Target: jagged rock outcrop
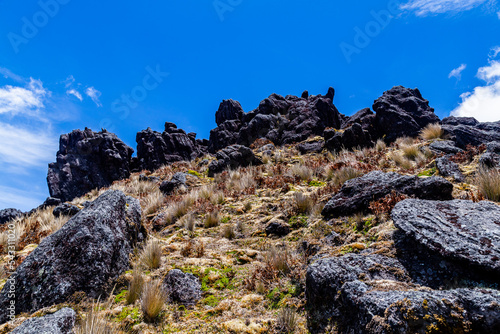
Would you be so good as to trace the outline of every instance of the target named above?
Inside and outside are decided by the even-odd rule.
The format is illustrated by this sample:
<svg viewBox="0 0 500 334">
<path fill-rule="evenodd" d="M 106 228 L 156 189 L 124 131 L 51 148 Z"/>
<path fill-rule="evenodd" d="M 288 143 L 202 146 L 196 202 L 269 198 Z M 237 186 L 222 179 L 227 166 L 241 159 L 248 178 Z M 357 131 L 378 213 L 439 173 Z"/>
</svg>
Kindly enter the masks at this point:
<svg viewBox="0 0 500 334">
<path fill-rule="evenodd" d="M 343 285 L 339 292 L 340 309 L 341 317 L 337 324 L 340 333 L 395 334 L 418 333 L 477 333 L 490 334 L 500 332 L 500 291 L 487 289 L 458 289 L 442 291 L 431 290 L 423 288 L 414 289 L 403 286 L 398 288 L 398 283 L 389 281 L 382 281 L 362 282 L 357 280 Z"/>
<path fill-rule="evenodd" d="M 476 119 L 469 117 L 452 117 L 454 116 L 445 118 L 441 121 L 443 130 L 445 135 L 449 136 L 451 140 L 455 142 L 458 147 L 465 149 L 467 145 L 478 146 L 482 144 L 486 144 L 491 142 L 500 141 L 500 121 L 496 122 L 491 122 L 479 123 Z"/>
<path fill-rule="evenodd" d="M 250 165 L 257 166 L 263 163 L 256 157 L 251 149 L 247 147 L 240 145 L 233 145 L 220 150 L 216 155 L 217 160 L 210 162 L 208 169 L 208 176 L 212 177 L 216 174 L 228 169 L 236 169 L 239 167 L 246 167 Z"/>
<path fill-rule="evenodd" d="M 453 179 L 457 182 L 464 182 L 464 176 L 460 170 L 458 164 L 455 163 L 449 160 L 448 157 L 444 156 L 443 157 L 437 158 L 436 161 L 436 167 L 439 172 L 440 175 L 446 177 L 453 177 Z"/>
<path fill-rule="evenodd" d="M 399 257 L 414 279 L 419 283 L 434 287 L 442 287 L 451 282 L 458 280 L 473 282 L 500 282 L 500 206 L 486 201 L 476 203 L 464 200 L 442 201 L 432 201 L 413 199 L 407 199 L 397 204 L 392 212 L 393 221 L 398 230 L 395 236 Z"/>
<path fill-rule="evenodd" d="M 175 173 L 169 181 L 163 181 L 160 185 L 160 187 L 159 187 L 162 192 L 166 194 L 170 194 L 175 190 L 183 186 L 187 187 L 186 186 L 186 175 L 187 174 L 178 172 L 179 173 Z"/>
<path fill-rule="evenodd" d="M 487 151 L 480 157 L 479 161 L 479 165 L 484 169 L 500 168 L 500 142 L 491 142 L 487 144 Z"/>
<path fill-rule="evenodd" d="M 58 231 L 44 239 L 39 245 L 21 264 L 13 275 L 15 281 L 8 280 L 0 293 L 0 307 L 6 310 L 11 300 L 11 288 L 15 293 L 15 313 L 32 312 L 44 307 L 63 302 L 77 291 L 84 291 L 89 297 L 97 298 L 104 293 L 110 282 L 129 268 L 129 256 L 136 244 L 144 239 L 145 231 L 141 224 L 141 209 L 139 201 L 120 192 L 111 190 L 106 192 L 72 218 Z M 1 312 L 0 323 L 7 321 L 7 312 Z"/>
<path fill-rule="evenodd" d="M 455 142 L 454 142 L 450 140 L 437 140 L 432 142 L 429 146 L 430 149 L 434 152 L 440 154 L 438 153 L 449 154 L 456 154 L 460 152 L 463 152 L 463 150 L 457 147 L 456 148 Z"/>
<path fill-rule="evenodd" d="M 324 130 L 329 127 L 340 129 L 344 116 L 340 114 L 333 104 L 334 91 L 331 87 L 326 96 L 303 94 L 302 97 L 290 96 L 283 97 L 277 94 L 273 94 L 261 102 L 258 108 L 245 114 L 238 103 L 232 100 L 223 100 L 216 115 L 217 128 L 211 131 L 210 138 L 209 151 L 213 153 L 230 145 L 237 144 L 249 146 L 257 139 L 264 138 L 271 140 L 276 145 L 290 144 L 303 141 L 314 135 L 323 135 Z"/>
<path fill-rule="evenodd" d="M 54 217 L 65 216 L 73 216 L 77 214 L 80 210 L 78 207 L 69 203 L 64 203 L 54 208 L 53 213 Z"/>
<path fill-rule="evenodd" d="M 83 131 L 75 130 L 68 134 L 61 135 L 56 162 L 49 164 L 47 179 L 50 195 L 65 201 L 70 201 L 77 197 L 81 196 L 94 189 L 110 186 L 113 181 L 130 177 L 130 162 L 133 149 L 124 144 L 116 135 L 106 131 L 94 132 L 87 128 Z"/>
<path fill-rule="evenodd" d="M 417 137 L 422 128 L 430 124 L 439 122 L 439 118 L 434 113 L 434 109 L 429 106 L 429 102 L 423 98 L 418 89 L 411 89 L 400 86 L 397 86 L 383 93 L 383 95 L 375 101 L 372 108 L 376 113 L 376 123 L 381 136 L 388 142 L 394 142 L 397 138 L 405 136 L 412 137 Z"/>
<path fill-rule="evenodd" d="M 344 130 L 330 129 L 325 130 L 324 134 L 325 140 L 325 147 L 330 150 L 338 152 L 343 149 L 347 149 L 349 150 L 358 147 L 362 148 L 367 147 L 374 145 L 368 132 L 364 130 L 360 124 L 355 123 L 349 127 Z"/>
<path fill-rule="evenodd" d="M 327 324 L 327 319 L 336 318 L 342 316 L 339 308 L 341 304 L 338 293 L 346 282 L 351 282 L 361 278 L 368 281 L 375 280 L 388 280 L 408 282 L 409 278 L 403 266 L 395 259 L 386 256 L 378 255 L 364 255 L 351 253 L 343 256 L 330 258 L 320 259 L 308 267 L 306 277 L 306 292 L 307 306 L 310 316 L 310 326 L 317 329 Z"/>
<path fill-rule="evenodd" d="M 324 140 L 320 139 L 313 139 L 315 140 L 306 141 L 297 145 L 296 146 L 296 147 L 299 151 L 301 154 L 314 153 L 318 153 L 322 152 L 323 149 L 325 144 Z"/>
<path fill-rule="evenodd" d="M 445 179 L 439 177 L 421 178 L 416 176 L 402 175 L 393 172 L 387 173 L 379 171 L 373 171 L 361 177 L 349 180 L 342 186 L 341 190 L 330 199 L 323 209 L 322 214 L 326 217 L 332 217 L 349 216 L 356 213 L 367 211 L 370 203 L 384 197 L 394 191 L 398 193 L 423 199 L 442 200 L 452 200 L 452 195 L 453 185 Z"/>
<path fill-rule="evenodd" d="M 164 285 L 169 297 L 170 301 L 179 303 L 185 305 L 194 305 L 201 297 L 201 285 L 199 279 L 194 275 L 189 273 L 185 273 L 178 269 L 172 269 L 166 276 L 164 280 Z"/>
<path fill-rule="evenodd" d="M 11 334 L 73 334 L 76 318 L 76 312 L 70 308 L 64 308 L 54 313 L 40 317 L 31 318 L 25 321 L 11 332 Z"/>
<path fill-rule="evenodd" d="M 179 161 L 190 161 L 196 158 L 204 155 L 207 151 L 208 144 L 206 140 L 197 140 L 195 132 L 186 134 L 185 130 L 179 129 L 174 123 L 165 122 L 165 131 L 161 133 L 154 131 L 149 128 L 138 133 L 136 137 L 137 145 L 137 156 L 140 169 L 153 171 L 159 168 L 163 165 Z"/>
<path fill-rule="evenodd" d="M 13 208 L 10 208 L 6 209 L 0 210 L 0 225 L 2 225 L 14 219 L 23 215 L 23 212 L 19 210 Z"/>
</svg>

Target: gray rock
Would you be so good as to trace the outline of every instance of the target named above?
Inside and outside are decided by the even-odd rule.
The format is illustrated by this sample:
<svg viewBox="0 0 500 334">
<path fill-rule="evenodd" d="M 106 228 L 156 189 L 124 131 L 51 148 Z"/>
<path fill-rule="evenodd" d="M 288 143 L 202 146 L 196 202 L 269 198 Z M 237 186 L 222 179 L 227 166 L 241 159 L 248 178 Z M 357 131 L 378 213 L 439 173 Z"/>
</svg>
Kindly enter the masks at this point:
<svg viewBox="0 0 500 334">
<path fill-rule="evenodd" d="M 56 162 L 49 164 L 47 180 L 51 197 L 58 198 L 65 202 L 84 195 L 93 189 L 107 187 L 111 185 L 113 181 L 128 178 L 130 174 L 130 160 L 134 150 L 122 142 L 115 134 L 109 133 L 105 130 L 96 133 L 87 128 L 83 131 L 75 130 L 69 134 L 61 135 Z"/>
<path fill-rule="evenodd" d="M 495 141 L 487 144 L 487 151 L 490 152 L 498 154 L 500 154 L 500 143 L 499 141 Z"/>
<path fill-rule="evenodd" d="M 104 193 L 89 206 L 70 219 L 60 230 L 45 238 L 35 250 L 24 260 L 11 277 L 16 279 L 7 281 L 0 294 L 0 307 L 5 310 L 10 303 L 10 289 L 15 291 L 16 305 L 15 313 L 36 311 L 41 308 L 63 302 L 77 291 L 84 291 L 89 297 L 96 298 L 105 293 L 109 283 L 129 268 L 129 256 L 138 241 L 143 241 L 145 231 L 141 223 L 141 208 L 138 200 L 124 195 L 121 191 L 110 191 Z M 0 323 L 4 323 L 7 319 L 3 311 L 0 315 Z"/>
<path fill-rule="evenodd" d="M 175 190 L 183 186 L 186 186 L 186 175 L 187 174 L 178 172 L 179 173 L 175 173 L 172 177 L 171 180 L 162 182 L 159 188 L 162 192 L 166 194 L 170 194 Z"/>
<path fill-rule="evenodd" d="M 449 140 L 437 140 L 432 142 L 429 146 L 429 147 L 433 152 L 437 153 L 452 154 L 456 154 L 460 152 L 463 152 L 463 150 L 457 147 L 456 147 L 454 142 Z"/>
<path fill-rule="evenodd" d="M 361 148 L 365 147 L 374 146 L 369 133 L 363 129 L 361 125 L 355 122 L 353 125 L 343 130 L 329 129 L 325 130 L 324 134 L 325 140 L 325 147 L 329 150 L 338 152 L 344 149 L 351 149 L 359 147 Z"/>
<path fill-rule="evenodd" d="M 63 308 L 55 313 L 36 318 L 32 318 L 25 321 L 11 332 L 11 334 L 72 334 L 74 333 L 73 329 L 75 325 L 76 315 L 75 311 L 70 308 Z"/>
<path fill-rule="evenodd" d="M 14 219 L 23 215 L 23 212 L 19 210 L 13 208 L 10 208 L 6 209 L 0 210 L 0 225 L 2 225 Z"/>
<path fill-rule="evenodd" d="M 301 154 L 314 153 L 321 153 L 324 147 L 325 142 L 322 140 L 316 140 L 312 141 L 304 142 L 296 146 L 296 147 L 299 151 Z"/>
<path fill-rule="evenodd" d="M 266 235 L 275 235 L 280 237 L 288 235 L 291 231 L 290 225 L 289 225 L 282 221 L 274 220 L 276 221 L 273 221 L 269 222 L 265 229 L 266 233 Z"/>
<path fill-rule="evenodd" d="M 416 176 L 401 175 L 396 173 L 386 173 L 379 171 L 375 171 L 358 178 L 352 179 L 346 182 L 338 193 L 333 196 L 327 203 L 321 213 L 326 217 L 332 217 L 349 216 L 356 213 L 367 211 L 370 203 L 371 202 L 382 198 L 394 191 L 398 193 L 423 199 L 444 200 L 451 200 L 453 187 L 451 183 L 440 177 L 420 178 Z"/>
<path fill-rule="evenodd" d="M 233 145 L 228 147 L 227 147 L 217 153 L 216 156 L 217 160 L 210 163 L 208 169 L 208 176 L 212 177 L 216 174 L 228 169 L 236 169 L 239 167 L 246 167 L 250 165 L 257 166 L 263 163 L 256 157 L 251 149 L 247 147 L 240 145 Z"/>
<path fill-rule="evenodd" d="M 455 163 L 451 161 L 445 156 L 437 159 L 436 160 L 436 167 L 440 174 L 441 175 L 445 177 L 453 177 L 456 182 L 464 182 L 464 176 L 460 170 L 458 164 Z"/>
<path fill-rule="evenodd" d="M 487 151 L 489 152 L 486 152 L 480 157 L 479 162 L 480 167 L 487 169 L 499 168 L 500 166 L 500 154 L 499 154 Z"/>
<path fill-rule="evenodd" d="M 164 285 L 169 296 L 170 301 L 179 303 L 185 305 L 194 305 L 201 297 L 201 286 L 200 282 L 198 278 L 192 274 L 183 272 L 177 269 L 172 269 L 167 275 L 164 280 Z"/>
<path fill-rule="evenodd" d="M 156 183 L 160 181 L 160 178 L 155 176 L 147 176 L 144 174 L 140 174 L 139 177 L 139 181 L 145 182 L 149 182 Z"/>
<path fill-rule="evenodd" d="M 306 291 L 307 307 L 311 316 L 311 321 L 310 326 L 316 329 L 323 327 L 327 319 L 343 316 L 339 309 L 341 305 L 338 294 L 342 287 L 347 282 L 351 282 L 359 279 L 368 280 L 398 280 L 408 282 L 409 278 L 403 266 L 395 259 L 380 255 L 366 255 L 349 253 L 343 256 L 331 258 L 320 259 L 308 267 L 306 277 Z"/>
<path fill-rule="evenodd" d="M 478 333 L 491 334 L 500 332 L 500 292 L 496 290 L 484 289 L 459 289 L 444 291 L 440 291 L 425 289 L 405 289 L 401 291 L 395 290 L 391 283 L 386 281 L 364 282 L 357 280 L 343 285 L 339 295 L 341 315 L 337 323 L 337 329 L 342 333 L 395 334 L 418 333 Z"/>
<path fill-rule="evenodd" d="M 445 287 L 451 284 L 466 284 L 466 281 L 488 283 L 500 282 L 500 206 L 493 203 L 484 201 L 477 203 L 464 200 L 442 201 L 432 201 L 413 199 L 407 199 L 397 204 L 392 212 L 393 221 L 398 230 L 395 236 L 398 256 L 416 282 L 434 287 Z"/>
<path fill-rule="evenodd" d="M 64 203 L 59 205 L 53 210 L 53 214 L 55 217 L 64 216 L 73 216 L 77 214 L 80 210 L 78 207 L 69 203 Z"/>
<path fill-rule="evenodd" d="M 481 123 L 472 118 L 449 117 L 442 120 L 442 127 L 445 134 L 450 137 L 450 139 L 454 141 L 458 147 L 465 149 L 467 145 L 478 146 L 482 144 L 487 144 L 491 142 L 500 141 L 500 121 L 496 122 L 489 122 Z"/>
</svg>

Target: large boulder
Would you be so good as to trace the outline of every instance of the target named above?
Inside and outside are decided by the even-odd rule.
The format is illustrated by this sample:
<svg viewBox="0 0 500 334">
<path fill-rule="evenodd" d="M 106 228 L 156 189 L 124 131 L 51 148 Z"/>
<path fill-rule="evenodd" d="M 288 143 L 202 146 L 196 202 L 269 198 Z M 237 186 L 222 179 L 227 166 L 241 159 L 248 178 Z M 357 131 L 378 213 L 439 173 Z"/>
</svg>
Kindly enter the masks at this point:
<svg viewBox="0 0 500 334">
<path fill-rule="evenodd" d="M 489 122 L 481 123 L 473 118 L 457 117 L 449 117 L 442 120 L 442 127 L 445 133 L 451 140 L 455 142 L 458 147 L 465 149 L 467 145 L 478 146 L 482 144 L 487 144 L 496 141 L 500 141 L 500 121 L 496 122 Z"/>
<path fill-rule="evenodd" d="M 486 201 L 476 203 L 464 200 L 442 201 L 433 201 L 413 199 L 408 199 L 398 203 L 392 211 L 393 224 L 399 229 L 395 235 L 398 257 L 418 283 L 434 287 L 445 287 L 453 282 L 457 284 L 468 284 L 472 282 L 500 282 L 500 206 Z"/>
<path fill-rule="evenodd" d="M 85 292 L 88 297 L 97 298 L 106 292 L 109 283 L 129 268 L 129 257 L 137 242 L 144 240 L 144 229 L 141 224 L 141 208 L 138 200 L 127 196 L 120 191 L 111 190 L 106 192 L 73 217 L 58 231 L 44 239 L 40 244 L 21 264 L 7 282 L 0 293 L 0 307 L 6 311 L 15 295 L 15 314 L 22 312 L 32 312 L 41 308 L 66 301 L 68 297 L 79 291 Z M 0 315 L 0 323 L 7 321 L 7 313 L 3 311 Z"/>
<path fill-rule="evenodd" d="M 196 134 L 192 133 L 186 134 L 185 130 L 179 129 L 174 123 L 165 122 L 165 131 L 161 133 L 154 131 L 149 128 L 138 133 L 136 137 L 137 145 L 137 156 L 140 169 L 153 171 L 167 164 L 179 161 L 190 161 L 196 158 L 204 155 L 207 151 L 207 142 L 196 139 Z"/>
<path fill-rule="evenodd" d="M 314 96 L 304 93 L 301 97 L 291 96 L 284 97 L 274 94 L 263 100 L 257 109 L 243 114 L 240 104 L 232 100 L 223 100 L 216 114 L 217 128 L 211 131 L 209 149 L 210 153 L 215 153 L 219 150 L 234 144 L 249 146 L 257 139 L 262 138 L 267 139 L 278 145 L 295 143 L 303 141 L 313 136 L 321 136 L 326 128 L 340 128 L 344 116 L 340 114 L 332 102 L 334 97 L 334 91 L 331 87 L 325 96 L 320 95 Z"/>
<path fill-rule="evenodd" d="M 70 308 L 64 308 L 54 313 L 40 317 L 31 318 L 25 321 L 11 332 L 11 334 L 72 334 L 74 333 L 73 329 L 75 325 L 76 315 L 75 311 Z"/>
<path fill-rule="evenodd" d="M 236 169 L 239 167 L 246 167 L 250 165 L 256 166 L 257 165 L 261 165 L 262 163 L 254 154 L 250 148 L 240 145 L 234 145 L 227 147 L 217 153 L 216 156 L 217 160 L 213 161 L 209 164 L 208 171 L 208 176 L 212 177 L 216 174 L 221 172 L 227 169 Z"/>
<path fill-rule="evenodd" d="M 324 133 L 325 143 L 325 147 L 330 150 L 338 152 L 344 149 L 348 149 L 368 147 L 373 145 L 370 135 L 367 131 L 365 131 L 361 125 L 355 122 L 353 125 L 343 130 L 331 129 L 327 129 Z"/>
<path fill-rule="evenodd" d="M 387 142 L 393 142 L 399 137 L 407 136 L 412 137 L 418 136 L 421 129 L 430 124 L 439 122 L 439 118 L 434 114 L 434 109 L 429 106 L 429 102 L 423 98 L 418 89 L 411 89 L 400 86 L 396 86 L 388 91 L 384 92 L 382 96 L 376 100 L 373 105 L 373 109 L 376 113 L 376 118 L 377 126 Z"/>
<path fill-rule="evenodd" d="M 358 280 L 344 284 L 339 292 L 340 316 L 336 326 L 340 333 L 398 334 L 415 333 L 478 333 L 491 334 L 500 332 L 500 292 L 496 290 L 484 289 L 460 289 L 439 291 L 422 288 L 398 288 L 398 283 L 387 281 L 362 282 Z"/>
<path fill-rule="evenodd" d="M 65 201 L 70 201 L 77 197 L 81 196 L 94 189 L 110 186 L 113 181 L 128 178 L 130 174 L 130 160 L 134 150 L 125 144 L 115 135 L 104 130 L 96 133 L 87 128 L 83 131 L 75 130 L 68 134 L 61 135 L 56 162 L 49 164 L 47 179 L 50 195 Z"/>
<path fill-rule="evenodd" d="M 187 187 L 186 186 L 186 182 L 187 182 L 185 173 L 177 172 L 179 173 L 175 173 L 169 181 L 163 181 L 160 185 L 160 190 L 164 193 L 168 195 L 172 193 L 175 190 L 183 186 Z"/>
<path fill-rule="evenodd" d="M 323 209 L 322 214 L 326 217 L 332 217 L 349 216 L 356 213 L 367 211 L 369 206 L 370 202 L 378 200 L 388 195 L 393 191 L 398 193 L 423 199 L 442 200 L 452 200 L 453 185 L 445 179 L 439 177 L 421 178 L 416 176 L 402 175 L 394 172 L 386 173 L 379 171 L 373 171 L 361 177 L 349 180 L 342 186 L 341 190 L 330 199 Z"/>
<path fill-rule="evenodd" d="M 179 303 L 185 305 L 194 305 L 201 297 L 201 285 L 199 279 L 194 275 L 189 273 L 185 273 L 178 269 L 172 269 L 166 276 L 164 280 L 164 285 L 169 297 L 170 301 Z"/>
<path fill-rule="evenodd" d="M 443 157 L 437 158 L 435 162 L 436 162 L 436 167 L 439 172 L 440 175 L 446 177 L 451 177 L 457 182 L 464 182 L 464 176 L 460 170 L 458 164 L 452 161 L 448 158 L 448 157 L 444 156 Z"/>
<path fill-rule="evenodd" d="M 0 225 L 2 225 L 14 219 L 23 215 L 23 212 L 19 210 L 13 208 L 10 208 L 6 209 L 0 210 Z"/>
<path fill-rule="evenodd" d="M 456 146 L 454 141 L 448 140 L 437 140 L 432 142 L 429 146 L 430 149 L 435 153 L 452 154 L 456 154 L 464 151 Z"/>
<path fill-rule="evenodd" d="M 405 282 L 410 281 L 403 266 L 395 259 L 386 256 L 378 255 L 364 255 L 351 253 L 343 256 L 330 258 L 320 259 L 308 267 L 306 277 L 306 292 L 307 306 L 310 316 L 310 327 L 317 329 L 324 327 L 328 319 L 334 320 L 342 315 L 339 309 L 341 305 L 339 298 L 339 292 L 345 283 L 354 281 L 360 279 L 371 281 L 372 280 L 397 280 Z"/>
</svg>

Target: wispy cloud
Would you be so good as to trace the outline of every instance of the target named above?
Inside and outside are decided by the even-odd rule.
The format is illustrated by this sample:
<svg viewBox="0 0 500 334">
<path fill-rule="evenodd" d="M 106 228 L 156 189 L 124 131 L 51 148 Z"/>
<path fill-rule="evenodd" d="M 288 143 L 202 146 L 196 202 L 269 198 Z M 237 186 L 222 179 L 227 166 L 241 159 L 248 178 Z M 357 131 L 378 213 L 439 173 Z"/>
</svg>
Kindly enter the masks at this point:
<svg viewBox="0 0 500 334">
<path fill-rule="evenodd" d="M 448 78 L 452 78 L 455 77 L 458 81 L 459 79 L 460 81 L 462 72 L 466 69 L 467 65 L 466 64 L 462 64 L 457 68 L 453 69 L 449 74 Z"/>
<path fill-rule="evenodd" d="M 17 75 L 8 69 L 6 68 L 0 67 L 0 74 L 7 78 L 11 79 L 19 83 L 21 83 L 25 81 L 25 79 L 18 75 Z"/>
<path fill-rule="evenodd" d="M 72 86 L 75 81 L 75 79 L 73 75 L 71 75 L 67 77 L 63 82 L 65 84 L 65 88 L 68 88 Z"/>
<path fill-rule="evenodd" d="M 21 209 L 26 211 L 38 206 L 43 198 L 46 197 L 46 194 L 37 192 L 35 193 L 31 190 L 21 190 L 16 188 L 5 186 L 0 185 L 0 209 L 9 207 Z"/>
<path fill-rule="evenodd" d="M 89 87 L 85 90 L 85 94 L 90 97 L 97 106 L 98 107 L 102 107 L 102 104 L 99 99 L 102 94 L 102 93 L 93 87 Z"/>
<path fill-rule="evenodd" d="M 493 48 L 487 65 L 478 69 L 477 77 L 486 83 L 482 86 L 475 87 L 472 92 L 467 92 L 461 95 L 462 102 L 460 104 L 451 114 L 454 116 L 473 117 L 480 121 L 496 121 L 500 120 L 500 62 L 494 59 L 500 52 Z"/>
<path fill-rule="evenodd" d="M 0 88 L 0 114 L 10 114 L 14 115 L 18 114 L 35 115 L 38 111 L 38 110 L 44 106 L 43 102 L 45 98 L 49 93 L 43 86 L 42 82 L 31 78 L 29 83 L 24 87 L 7 85 Z"/>
<path fill-rule="evenodd" d="M 410 0 L 410 1 L 402 5 L 401 8 L 408 11 L 413 12 L 418 16 L 423 16 L 435 14 L 440 14 L 450 12 L 460 12 L 470 10 L 479 6 L 485 3 L 489 2 L 489 0 Z"/>
<path fill-rule="evenodd" d="M 71 90 L 67 90 L 66 93 L 68 95 L 72 95 L 74 96 L 81 101 L 83 101 L 83 97 L 82 97 L 81 93 L 74 89 L 69 89 Z"/>
</svg>

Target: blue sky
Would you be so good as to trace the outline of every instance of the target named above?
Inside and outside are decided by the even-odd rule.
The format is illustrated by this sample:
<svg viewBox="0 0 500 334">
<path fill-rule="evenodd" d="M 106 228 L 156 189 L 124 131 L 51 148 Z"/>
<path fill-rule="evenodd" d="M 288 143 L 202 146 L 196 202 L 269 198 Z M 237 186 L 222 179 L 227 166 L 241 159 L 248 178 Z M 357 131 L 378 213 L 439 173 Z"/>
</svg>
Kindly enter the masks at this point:
<svg viewBox="0 0 500 334">
<path fill-rule="evenodd" d="M 300 95 L 305 88 L 312 94 L 325 94 L 330 85 L 336 89 L 335 104 L 342 113 L 349 115 L 364 107 L 371 107 L 373 100 L 395 85 L 418 87 L 441 118 L 451 114 L 472 115 L 483 121 L 500 119 L 500 5 L 494 0 L 468 0 L 340 1 L 323 0 L 307 1 L 221 0 L 145 1 L 0 0 L 0 208 L 13 207 L 28 210 L 40 204 L 48 195 L 46 180 L 47 164 L 55 159 L 59 135 L 86 126 L 94 130 L 106 127 L 135 149 L 135 133 L 148 127 L 162 132 L 164 122 L 169 121 L 206 139 L 215 125 L 214 113 L 222 99 L 232 98 L 240 101 L 246 112 L 256 108 L 260 101 L 272 93 Z"/>
</svg>

